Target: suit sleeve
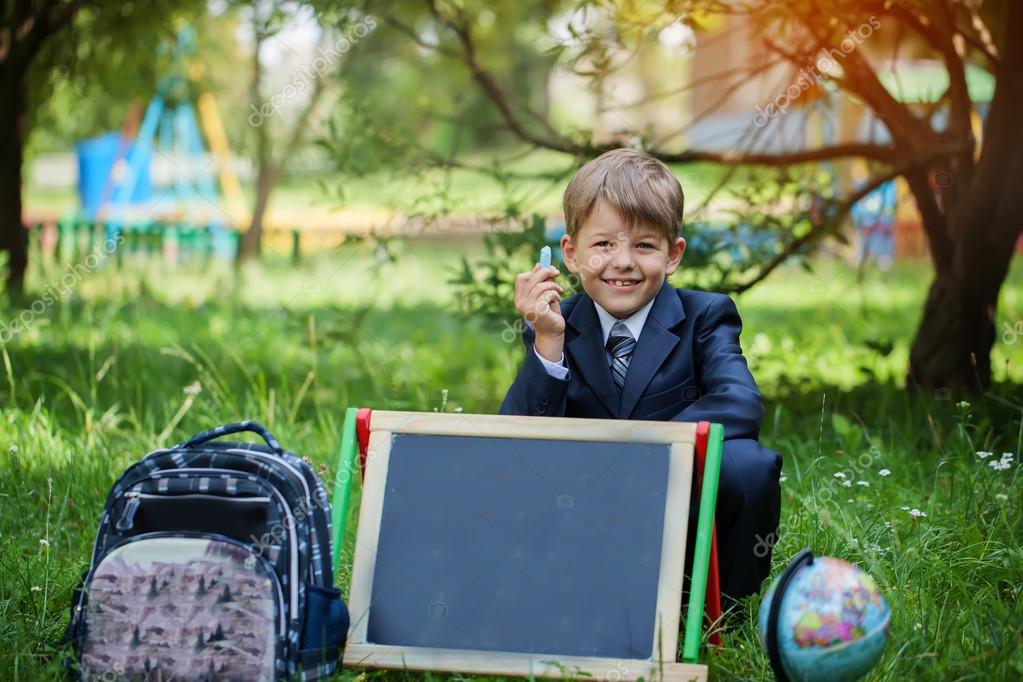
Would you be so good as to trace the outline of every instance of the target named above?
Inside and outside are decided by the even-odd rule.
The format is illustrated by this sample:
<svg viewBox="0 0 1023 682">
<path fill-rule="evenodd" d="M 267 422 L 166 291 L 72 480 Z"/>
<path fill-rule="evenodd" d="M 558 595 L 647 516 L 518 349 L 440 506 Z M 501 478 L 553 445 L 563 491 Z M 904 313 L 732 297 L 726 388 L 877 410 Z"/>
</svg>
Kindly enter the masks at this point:
<svg viewBox="0 0 1023 682">
<path fill-rule="evenodd" d="M 571 378 L 569 370 L 563 380 L 551 375 L 543 365 L 534 349 L 535 329 L 525 321 L 522 336 L 526 351 L 524 362 L 506 395 L 500 409 L 500 414 L 509 415 L 540 416 L 565 416 L 567 387 Z"/>
<path fill-rule="evenodd" d="M 699 379 L 700 398 L 672 418 L 673 421 L 697 422 L 704 420 L 723 424 L 725 439 L 745 438 L 754 439 L 758 437 L 764 410 L 760 393 L 741 350 L 739 340 L 742 324 L 735 303 L 727 296 L 717 295 L 695 321 L 694 357 Z"/>
</svg>

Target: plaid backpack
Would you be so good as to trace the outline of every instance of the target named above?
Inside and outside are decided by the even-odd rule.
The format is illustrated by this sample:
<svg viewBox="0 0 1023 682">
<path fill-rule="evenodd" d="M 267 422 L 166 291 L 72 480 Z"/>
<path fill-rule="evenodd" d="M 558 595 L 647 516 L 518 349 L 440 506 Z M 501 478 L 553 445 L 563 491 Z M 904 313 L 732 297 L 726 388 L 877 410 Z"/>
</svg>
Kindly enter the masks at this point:
<svg viewBox="0 0 1023 682">
<path fill-rule="evenodd" d="M 322 481 L 302 458 L 284 449 L 262 425 L 248 421 L 212 428 L 175 447 L 154 451 L 124 471 L 107 498 L 88 571 L 75 595 L 67 637 L 77 652 L 81 677 L 199 680 L 223 679 L 268 680 L 297 677 L 309 681 L 338 671 L 349 624 L 349 613 L 333 583 L 329 502 Z M 267 445 L 214 441 L 221 436 L 244 431 L 259 433 Z"/>
</svg>

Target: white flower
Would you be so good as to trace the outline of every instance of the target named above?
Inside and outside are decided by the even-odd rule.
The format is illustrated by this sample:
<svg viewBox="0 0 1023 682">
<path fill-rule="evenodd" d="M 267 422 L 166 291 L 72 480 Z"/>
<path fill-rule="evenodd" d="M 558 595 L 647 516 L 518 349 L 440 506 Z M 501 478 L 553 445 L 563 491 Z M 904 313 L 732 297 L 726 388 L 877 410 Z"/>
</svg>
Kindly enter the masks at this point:
<svg viewBox="0 0 1023 682">
<path fill-rule="evenodd" d="M 781 475 L 779 479 L 779 482 L 784 482 L 787 480 L 787 476 L 783 475 Z"/>
<path fill-rule="evenodd" d="M 911 508 L 907 506 L 903 506 L 902 505 L 901 510 L 905 511 L 909 511 L 910 509 Z"/>
<path fill-rule="evenodd" d="M 892 526 L 892 522 L 890 521 L 885 521 L 884 524 L 887 529 L 890 529 Z"/>
<path fill-rule="evenodd" d="M 834 478 L 841 479 L 845 479 L 847 475 L 843 472 L 838 472 L 834 474 Z"/>
<path fill-rule="evenodd" d="M 1011 463 L 1014 459 L 1015 454 L 1008 452 L 1003 452 L 1000 458 L 1002 462 L 1007 463 Z"/>
<path fill-rule="evenodd" d="M 852 482 L 848 480 L 844 480 L 843 479 L 842 484 L 844 487 L 850 487 L 852 486 Z"/>
<path fill-rule="evenodd" d="M 985 459 L 992 456 L 994 452 L 986 451 L 977 451 L 976 456 L 981 459 Z"/>
<path fill-rule="evenodd" d="M 864 480 L 857 480 L 856 484 L 863 487 L 868 487 L 870 486 L 869 482 L 868 482 Z"/>
<path fill-rule="evenodd" d="M 919 509 L 914 508 L 909 511 L 910 516 L 914 518 L 919 518 L 928 516 L 927 514 Z"/>
<path fill-rule="evenodd" d="M 19 451 L 18 447 L 17 446 L 12 444 L 9 448 L 9 453 L 12 455 L 17 455 Z"/>
<path fill-rule="evenodd" d="M 44 538 L 40 538 L 38 543 L 44 546 L 50 546 L 50 543 L 48 539 Z"/>
<path fill-rule="evenodd" d="M 201 385 L 198 381 L 194 381 L 191 385 L 187 386 L 182 389 L 185 394 L 193 396 L 196 395 L 202 391 Z"/>
<path fill-rule="evenodd" d="M 42 591 L 42 588 L 39 586 L 33 586 L 30 588 L 32 592 L 38 592 Z"/>
<path fill-rule="evenodd" d="M 1011 460 L 1000 459 L 1002 460 L 996 460 L 989 462 L 989 466 L 993 469 L 997 471 L 1002 471 L 1007 470 L 1011 468 Z"/>
<path fill-rule="evenodd" d="M 882 468 L 878 473 L 880 477 L 886 477 L 892 474 L 890 470 L 886 468 Z"/>
<path fill-rule="evenodd" d="M 1008 499 L 1008 495 L 1003 493 L 999 493 L 995 495 L 995 498 L 1000 501 L 1007 501 Z"/>
<path fill-rule="evenodd" d="M 957 407 L 961 409 L 965 409 L 970 407 L 970 403 L 967 401 L 960 401 L 957 403 Z"/>
</svg>

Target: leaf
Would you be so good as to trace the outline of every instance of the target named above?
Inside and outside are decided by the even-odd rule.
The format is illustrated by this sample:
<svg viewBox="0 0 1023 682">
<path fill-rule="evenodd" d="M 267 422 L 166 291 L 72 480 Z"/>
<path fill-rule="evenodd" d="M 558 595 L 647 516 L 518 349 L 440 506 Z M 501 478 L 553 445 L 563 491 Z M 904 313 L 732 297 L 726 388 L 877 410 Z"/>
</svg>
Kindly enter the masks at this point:
<svg viewBox="0 0 1023 682">
<path fill-rule="evenodd" d="M 854 431 L 854 426 L 849 420 L 842 415 L 837 413 L 832 413 L 832 425 L 834 430 L 840 437 L 845 438 Z"/>
</svg>

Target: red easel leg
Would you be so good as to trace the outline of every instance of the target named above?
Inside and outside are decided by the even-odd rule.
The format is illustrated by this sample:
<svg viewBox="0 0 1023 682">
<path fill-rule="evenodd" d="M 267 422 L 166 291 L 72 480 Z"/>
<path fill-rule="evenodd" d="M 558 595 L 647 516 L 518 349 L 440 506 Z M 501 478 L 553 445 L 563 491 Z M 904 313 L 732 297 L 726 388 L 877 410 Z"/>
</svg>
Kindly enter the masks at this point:
<svg viewBox="0 0 1023 682">
<path fill-rule="evenodd" d="M 364 481 L 370 429 L 371 408 L 362 408 L 358 410 L 356 417 L 356 428 L 359 451 L 360 471 L 362 479 Z"/>
</svg>

